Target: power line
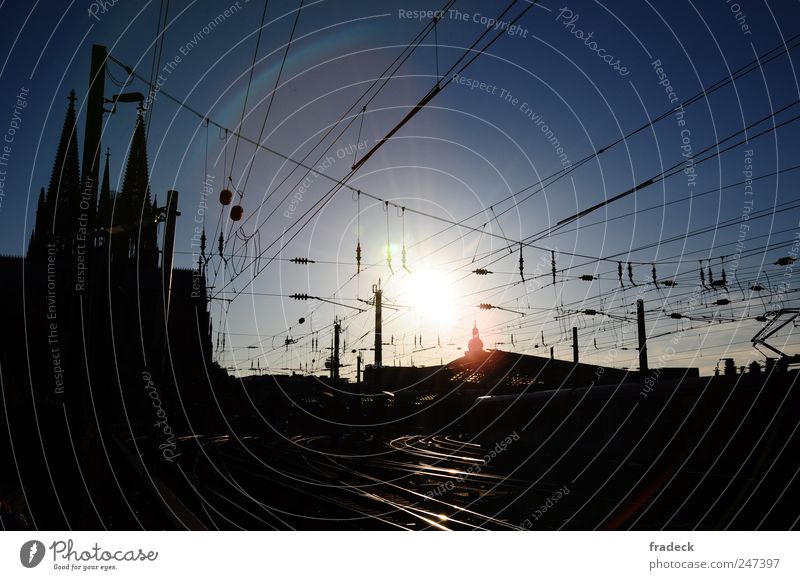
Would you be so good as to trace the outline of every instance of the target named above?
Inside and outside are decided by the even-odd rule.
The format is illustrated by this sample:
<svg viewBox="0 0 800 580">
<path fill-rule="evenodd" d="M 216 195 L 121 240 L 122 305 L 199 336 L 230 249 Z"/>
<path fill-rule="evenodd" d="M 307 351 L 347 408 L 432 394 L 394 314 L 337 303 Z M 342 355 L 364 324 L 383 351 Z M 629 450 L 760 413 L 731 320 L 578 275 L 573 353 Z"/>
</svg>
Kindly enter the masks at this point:
<svg viewBox="0 0 800 580">
<path fill-rule="evenodd" d="M 301 12 L 303 8 L 304 0 L 300 0 L 300 4 L 297 10 L 294 22 L 290 34 L 289 39 L 286 45 L 279 70 L 274 83 L 273 89 L 270 93 L 269 102 L 261 127 L 257 140 L 260 144 L 269 117 L 274 100 L 282 75 L 297 26 Z M 242 191 L 246 191 L 254 162 L 255 156 L 255 152 L 248 163 L 247 172 L 244 183 L 242 187 Z"/>
<path fill-rule="evenodd" d="M 378 95 L 388 82 L 392 79 L 399 69 L 413 53 L 427 35 L 430 24 L 429 22 L 406 47 L 367 88 L 339 118 L 336 122 L 330 125 L 326 132 L 292 169 L 273 189 L 245 219 L 239 228 L 243 228 L 252 217 L 256 215 L 256 211 L 271 199 L 275 192 L 280 189 L 283 185 L 300 167 L 307 169 L 283 199 L 262 223 L 254 229 L 260 228 L 274 213 L 293 191 L 313 169 L 303 165 L 317 148 L 321 145 L 339 124 L 361 103 L 362 99 L 366 98 L 375 86 L 381 83 L 380 87 L 369 97 L 363 106 L 366 107 Z M 351 125 L 357 114 L 345 126 L 326 149 L 324 149 L 312 166 L 317 166 L 323 157 Z M 449 0 L 441 10 L 445 11 L 454 5 L 457 0 Z"/>
<path fill-rule="evenodd" d="M 284 235 L 296 225 L 305 219 L 304 223 L 293 233 L 285 243 L 290 243 L 334 196 L 344 186 L 354 191 L 358 191 L 346 183 L 378 148 L 387 141 L 397 128 L 409 120 L 411 114 L 419 110 L 421 105 L 419 103 L 408 115 L 366 154 L 347 174 L 342 180 L 331 179 L 337 183 L 325 195 L 308 209 L 297 221 L 292 223 L 285 231 L 283 235 L 277 238 L 264 249 L 262 255 L 277 243 L 282 241 Z M 489 47 L 501 37 L 505 32 L 501 31 L 492 39 L 472 58 L 458 71 L 461 72 Z M 420 102 L 423 106 L 429 100 L 438 93 L 440 89 L 433 88 Z M 255 273 L 245 285 L 246 289 L 253 281 L 272 261 L 268 260 L 266 265 Z M 511 25 L 527 12 L 536 2 L 529 4 L 520 14 L 511 21 Z M 519 0 L 512 0 L 508 7 L 495 20 L 499 21 L 502 17 Z M 469 54 L 477 44 L 477 40 L 464 54 Z M 487 29 L 478 39 L 482 39 L 491 29 Z M 453 70 L 464 57 L 463 55 L 450 70 Z M 223 288 L 227 287 L 239 274 L 235 275 Z M 442 88 L 451 82 L 447 81 Z"/>
<path fill-rule="evenodd" d="M 700 100 L 701 97 L 706 97 L 720 88 L 755 70 L 759 70 L 765 64 L 779 57 L 800 46 L 800 34 L 797 34 L 784 43 L 778 45 L 735 71 L 731 74 L 720 79 L 708 87 L 706 87 L 685 101 L 674 107 L 665 111 L 656 117 L 608 144 L 587 155 L 579 161 L 519 190 L 513 194 L 502 199 L 491 205 L 490 209 L 507 201 L 514 200 L 517 196 L 534 187 L 539 187 L 520 201 L 493 217 L 495 220 L 513 208 L 518 206 L 571 173 L 589 161 L 608 151 L 617 145 L 626 141 L 647 128 Z M 412 247 L 420 244 L 451 229 L 452 225 L 415 243 Z M 481 214 L 483 210 L 459 221 L 458 225 L 476 217 Z"/>
<path fill-rule="evenodd" d="M 249 73 L 248 81 L 240 118 L 239 129 L 242 129 L 244 121 L 256 63 L 266 16 L 269 4 L 269 0 L 265 0 L 259 26 L 252 60 Z M 240 137 L 237 133 L 231 165 L 231 174 L 233 169 L 237 155 L 240 141 Z M 232 184 L 232 178 L 229 174 L 226 178 Z"/>
</svg>

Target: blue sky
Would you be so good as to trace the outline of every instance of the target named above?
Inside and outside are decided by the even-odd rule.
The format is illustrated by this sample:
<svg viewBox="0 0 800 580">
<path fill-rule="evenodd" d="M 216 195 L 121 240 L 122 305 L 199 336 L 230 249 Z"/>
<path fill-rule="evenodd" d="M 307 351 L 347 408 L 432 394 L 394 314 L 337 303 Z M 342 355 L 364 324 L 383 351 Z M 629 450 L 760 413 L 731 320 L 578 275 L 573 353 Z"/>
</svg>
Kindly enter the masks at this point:
<svg viewBox="0 0 800 580">
<path fill-rule="evenodd" d="M 699 259 L 711 258 L 715 274 L 740 240 L 747 255 L 735 269 L 742 288 L 758 280 L 797 286 L 789 272 L 771 264 L 789 253 L 798 225 L 798 210 L 775 211 L 798 198 L 795 171 L 757 181 L 749 198 L 742 185 L 718 191 L 718 187 L 742 180 L 748 153 L 755 177 L 799 164 L 798 127 L 793 123 L 697 166 L 694 186 L 681 174 L 628 196 L 537 242 L 558 251 L 558 269 L 591 261 L 572 254 L 636 261 L 635 279 L 644 280 L 655 262 L 660 280 L 675 276 L 680 284 L 670 292 L 644 285 L 618 293 L 615 262 L 597 262 L 565 272 L 555 287 L 517 284 L 519 250 L 482 257 L 507 245 L 490 233 L 518 241 L 681 162 L 685 137 L 695 153 L 800 98 L 793 51 L 686 108 L 683 127 L 673 116 L 623 142 L 525 202 L 499 201 L 561 169 L 564 158 L 574 163 L 669 109 L 670 96 L 652 64 L 657 60 L 681 102 L 799 32 L 796 3 L 587 2 L 555 3 L 544 1 L 464 71 L 465 81 L 452 83 L 365 164 L 349 184 L 409 209 L 404 213 L 363 196 L 359 205 L 348 190 L 342 190 L 259 275 L 222 315 L 222 300 L 212 303 L 216 328 L 230 329 L 222 364 L 249 367 L 254 356 L 275 368 L 293 368 L 328 355 L 310 352 L 308 332 L 319 330 L 320 344 L 328 345 L 333 316 L 345 316 L 347 349 L 370 346 L 371 314 L 329 304 L 264 295 L 303 292 L 366 309 L 371 286 L 381 277 L 389 302 L 408 307 L 391 313 L 386 333 L 395 340 L 385 359 L 425 365 L 458 357 L 476 319 L 488 344 L 516 350 L 535 352 L 543 330 L 548 345 L 565 338 L 565 328 L 578 324 L 586 360 L 602 360 L 612 348 L 634 347 L 633 325 L 616 326 L 583 316 L 554 320 L 555 304 L 571 311 L 592 306 L 625 315 L 641 289 L 649 309 L 685 312 Z M 112 55 L 149 77 L 159 4 L 121 1 L 90 17 L 91 2 L 4 4 L 0 9 L 6 31 L 0 107 L 0 129 L 11 121 L 19 90 L 26 87 L 28 96 L 12 146 L 0 216 L 0 252 L 21 255 L 29 238 L 38 188 L 47 185 L 70 88 L 85 98 L 90 45 L 105 44 Z M 428 2 L 305 1 L 261 142 L 298 160 L 428 21 L 407 16 L 433 6 Z M 195 217 L 200 218 L 205 166 L 214 189 L 205 218 L 210 239 L 222 215 L 226 234 L 230 225 L 215 198 L 229 175 L 243 193 L 249 253 L 267 247 L 329 191 L 332 182 L 314 177 L 293 210 L 290 206 L 301 174 L 295 173 L 256 211 L 294 165 L 260 150 L 245 189 L 245 169 L 255 147 L 245 142 L 225 144 L 223 133 L 161 96 L 155 101 L 148 142 L 153 193 L 163 200 L 168 188 L 181 191 L 181 214 L 176 242 L 180 265 L 190 265 Z M 240 121 L 263 3 L 243 0 L 202 39 L 195 35 L 232 4 L 205 0 L 171 5 L 160 66 L 179 58 L 162 88 L 225 127 L 235 128 Z M 459 0 L 437 27 L 438 48 L 431 34 L 340 139 L 332 145 L 324 172 L 337 179 L 349 173 L 356 142 L 372 146 L 435 84 L 437 71 L 445 71 L 485 29 L 482 17 L 494 17 L 506 4 Z M 732 324 L 700 324 L 650 343 L 655 358 L 679 336 L 670 364 L 699 366 L 708 372 L 721 356 L 736 356 L 741 365 L 758 356 L 746 342 L 760 325 L 750 320 Z M 270 1 L 241 133 L 255 140 L 260 132 L 299 2 Z M 102 144 L 111 148 L 112 182 L 119 183 L 136 111 L 122 104 L 106 125 Z M 706 304 L 725 296 L 738 300 L 729 310 L 703 307 L 717 318 L 749 317 L 775 307 L 737 290 L 701 295 Z M 240 290 L 251 278 L 247 260 L 230 255 L 227 266 L 211 262 L 214 287 Z M 551 269 L 548 250 L 524 249 L 526 274 Z M 465 225 L 488 233 L 451 228 L 414 210 L 457 221 L 482 211 Z M 654 335 L 683 328 L 653 312 L 650 321 Z M 359 232 L 367 268 L 355 278 L 355 245 Z M 614 364 L 635 366 L 635 351 L 617 349 Z M 761 211 L 740 239 L 741 215 Z M 527 314 L 476 309 L 484 301 Z M 410 275 L 399 267 L 404 231 Z M 319 261 L 304 267 L 285 260 L 299 255 Z M 385 262 L 387 238 L 392 246 L 394 275 Z M 287 350 L 281 346 L 288 335 L 305 338 Z M 494 271 L 489 277 L 468 276 L 478 266 Z M 799 114 L 797 105 L 776 117 L 778 122 Z M 583 274 L 601 275 L 599 283 L 574 280 Z M 122 81 L 126 73 L 112 64 L 110 74 Z M 569 358 L 569 345 L 561 344 L 556 353 Z M 108 78 L 107 95 L 119 91 Z M 128 90 L 147 91 L 137 80 Z M 671 205 L 633 213 L 668 201 Z M 710 231 L 686 237 L 706 225 Z"/>
</svg>

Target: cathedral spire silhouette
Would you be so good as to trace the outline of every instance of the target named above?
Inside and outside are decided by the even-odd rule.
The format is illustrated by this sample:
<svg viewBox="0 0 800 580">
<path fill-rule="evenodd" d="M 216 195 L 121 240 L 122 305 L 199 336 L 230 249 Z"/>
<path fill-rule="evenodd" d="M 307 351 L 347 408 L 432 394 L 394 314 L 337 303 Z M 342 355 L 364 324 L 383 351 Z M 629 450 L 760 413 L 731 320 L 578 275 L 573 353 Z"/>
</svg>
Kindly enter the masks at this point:
<svg viewBox="0 0 800 580">
<path fill-rule="evenodd" d="M 122 187 L 113 203 L 113 216 L 112 255 L 112 260 L 118 260 L 124 258 L 137 258 L 141 266 L 155 266 L 158 260 L 156 212 L 151 201 L 145 123 L 143 111 L 139 111 L 126 164 Z"/>
<path fill-rule="evenodd" d="M 75 110 L 75 90 L 69 93 L 69 101 L 46 195 L 41 195 L 37 209 L 37 218 L 28 251 L 29 257 L 43 255 L 48 243 L 55 242 L 59 251 L 69 250 L 72 246 L 76 225 L 76 219 L 80 201 L 80 171 L 76 125 L 77 118 Z"/>
</svg>

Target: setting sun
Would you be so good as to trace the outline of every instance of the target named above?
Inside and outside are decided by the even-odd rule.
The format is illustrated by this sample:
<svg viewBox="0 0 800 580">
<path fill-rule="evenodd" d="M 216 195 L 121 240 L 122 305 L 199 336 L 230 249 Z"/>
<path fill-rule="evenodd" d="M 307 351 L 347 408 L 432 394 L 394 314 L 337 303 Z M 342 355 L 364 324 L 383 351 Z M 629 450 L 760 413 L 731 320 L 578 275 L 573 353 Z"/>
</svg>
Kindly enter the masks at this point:
<svg viewBox="0 0 800 580">
<path fill-rule="evenodd" d="M 452 285 L 445 276 L 438 272 L 430 270 L 422 270 L 410 273 L 403 279 L 401 296 L 399 300 L 412 308 L 412 312 L 427 320 L 434 322 L 439 325 L 450 325 L 456 321 L 455 296 L 452 289 Z"/>
</svg>

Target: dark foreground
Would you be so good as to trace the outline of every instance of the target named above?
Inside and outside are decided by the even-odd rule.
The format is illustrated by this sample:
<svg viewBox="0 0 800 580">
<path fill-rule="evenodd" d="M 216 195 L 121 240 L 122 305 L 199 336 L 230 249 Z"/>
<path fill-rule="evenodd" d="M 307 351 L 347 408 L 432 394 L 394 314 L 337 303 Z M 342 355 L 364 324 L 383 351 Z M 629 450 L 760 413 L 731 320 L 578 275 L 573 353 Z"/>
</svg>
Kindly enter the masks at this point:
<svg viewBox="0 0 800 580">
<path fill-rule="evenodd" d="M 255 401 L 260 413 L 247 417 L 224 411 L 233 400 L 218 401 L 218 409 L 229 420 L 226 425 L 199 422 L 176 437 L 174 447 L 164 445 L 163 433 L 125 423 L 97 430 L 95 438 L 54 441 L 48 433 L 19 423 L 23 416 L 9 416 L 10 434 L 29 434 L 4 443 L 5 492 L 3 519 L 4 528 L 77 529 L 250 529 L 357 530 L 692 529 L 794 529 L 798 527 L 798 420 L 800 409 L 794 371 L 773 377 L 745 375 L 660 383 L 645 396 L 638 383 L 570 388 L 478 399 L 408 395 L 382 407 L 382 421 L 357 427 L 346 423 L 369 417 L 380 399 L 324 409 L 313 396 L 287 413 L 275 399 Z M 335 424 L 323 414 L 336 412 L 344 421 Z M 8 494 L 20 480 L 23 494 Z"/>
</svg>

